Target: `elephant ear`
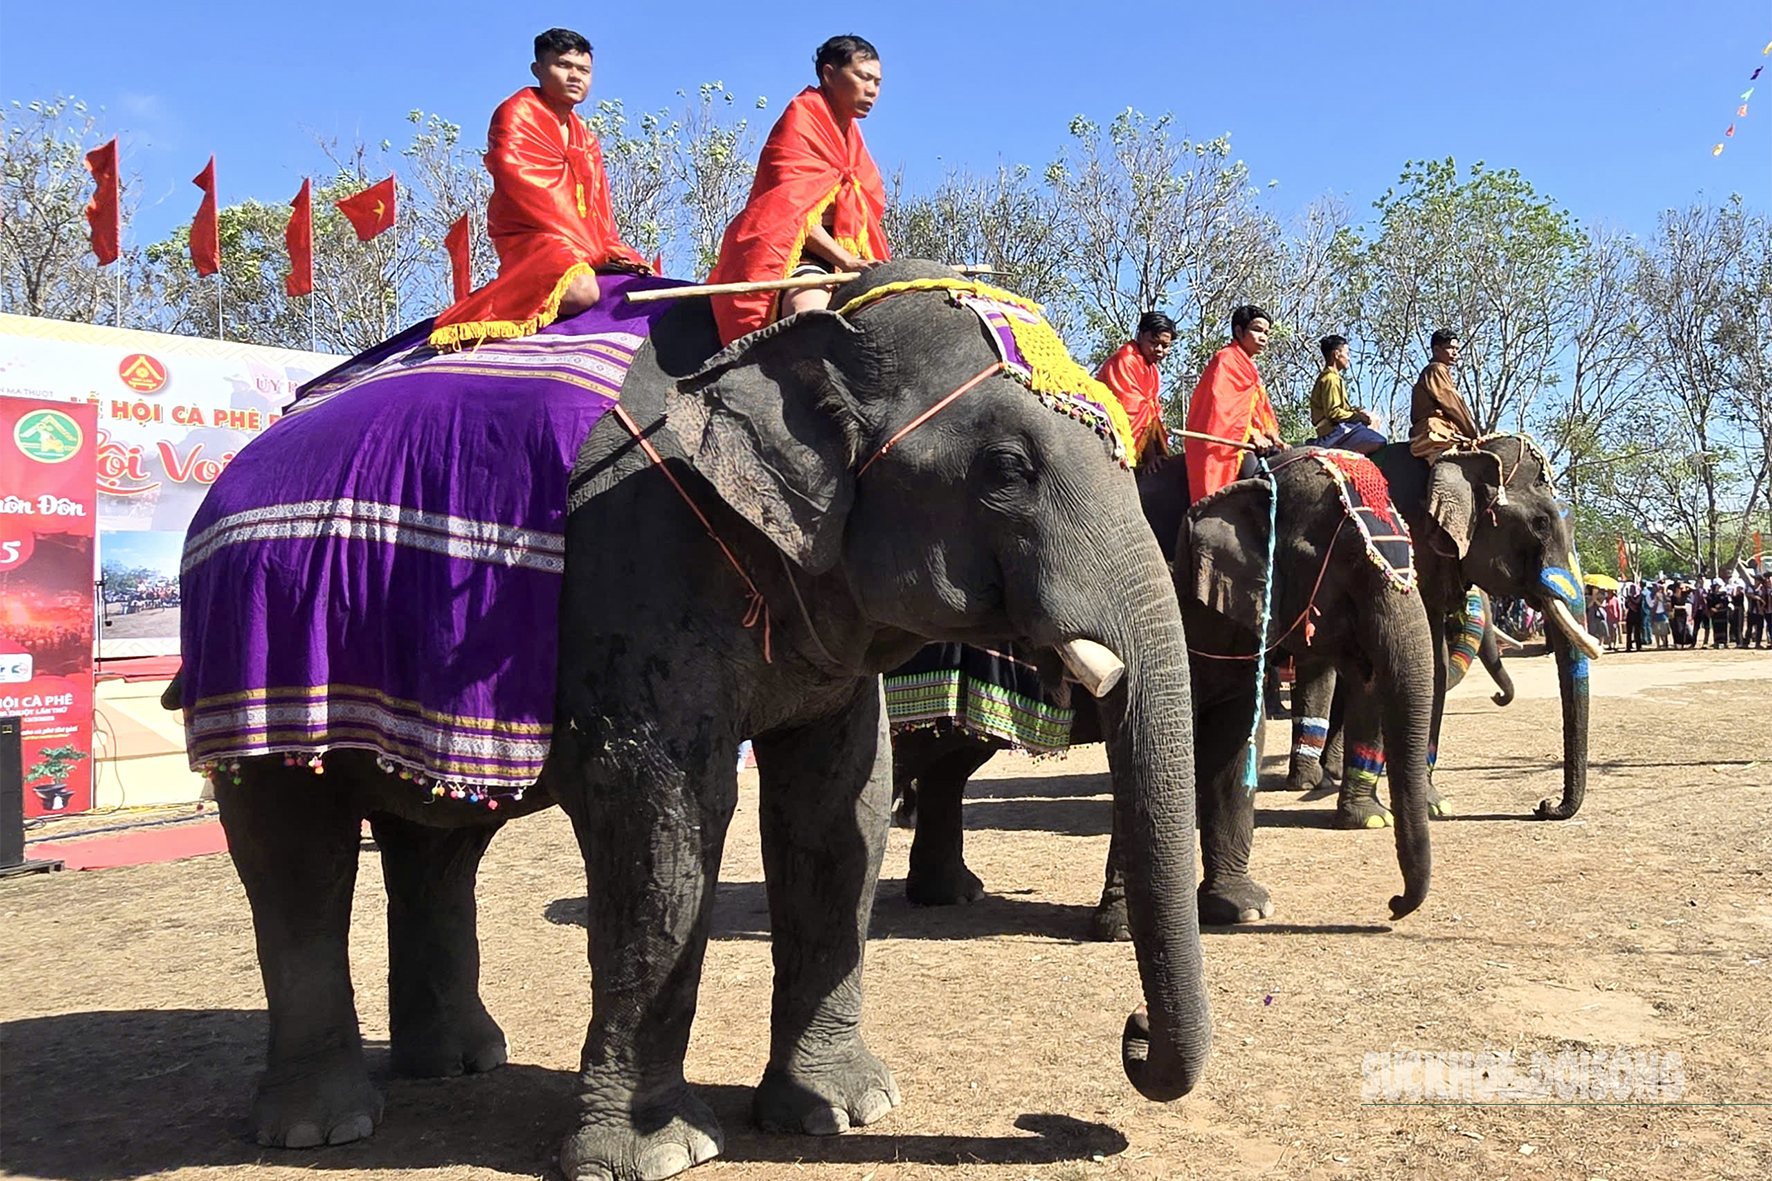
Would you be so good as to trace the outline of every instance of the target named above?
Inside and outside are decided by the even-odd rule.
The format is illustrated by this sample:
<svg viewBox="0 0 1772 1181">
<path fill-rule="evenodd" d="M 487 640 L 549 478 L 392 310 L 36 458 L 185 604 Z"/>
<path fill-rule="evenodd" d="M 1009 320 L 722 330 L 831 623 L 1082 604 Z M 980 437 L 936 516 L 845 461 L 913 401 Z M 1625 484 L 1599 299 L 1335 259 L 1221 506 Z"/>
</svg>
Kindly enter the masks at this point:
<svg viewBox="0 0 1772 1181">
<path fill-rule="evenodd" d="M 728 505 L 757 528 L 804 570 L 817 574 L 832 568 L 839 556 L 845 520 L 853 499 L 855 449 L 860 436 L 859 415 L 849 395 L 842 359 L 852 356 L 856 330 L 842 317 L 824 310 L 798 314 L 733 343 L 697 372 L 679 380 L 666 405 L 666 420 L 690 463 Z"/>
<path fill-rule="evenodd" d="M 1475 460 L 1493 464 L 1493 458 L 1467 453 L 1446 453 L 1432 463 L 1429 468 L 1426 510 L 1426 518 L 1435 523 L 1453 542 L 1458 558 L 1462 559 L 1467 555 L 1476 516 L 1477 479 L 1472 469 Z"/>
<path fill-rule="evenodd" d="M 1188 550 L 1176 560 L 1176 579 L 1202 604 L 1256 634 L 1262 631 L 1261 611 L 1266 579 L 1270 524 L 1269 497 L 1273 494 L 1266 480 L 1243 480 L 1231 484 L 1196 503 L 1189 511 L 1184 537 Z M 1191 577 L 1191 586 L 1182 581 Z"/>
</svg>

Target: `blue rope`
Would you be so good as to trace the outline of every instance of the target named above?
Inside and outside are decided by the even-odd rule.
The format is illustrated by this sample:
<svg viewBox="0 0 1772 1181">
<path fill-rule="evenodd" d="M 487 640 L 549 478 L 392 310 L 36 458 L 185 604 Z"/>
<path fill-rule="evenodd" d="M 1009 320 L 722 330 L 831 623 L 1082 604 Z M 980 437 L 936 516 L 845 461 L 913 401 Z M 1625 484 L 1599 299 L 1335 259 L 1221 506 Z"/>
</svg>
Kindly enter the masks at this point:
<svg viewBox="0 0 1772 1181">
<path fill-rule="evenodd" d="M 1274 586 L 1274 571 L 1277 525 L 1277 481 L 1265 458 L 1258 454 L 1254 456 L 1261 477 L 1267 482 L 1269 498 L 1269 523 L 1260 624 L 1257 633 L 1255 668 L 1254 712 L 1248 740 L 1244 784 L 1247 793 L 1253 795 L 1258 787 L 1259 738 L 1265 712 L 1265 677 L 1267 638 L 1270 628 Z"/>
</svg>

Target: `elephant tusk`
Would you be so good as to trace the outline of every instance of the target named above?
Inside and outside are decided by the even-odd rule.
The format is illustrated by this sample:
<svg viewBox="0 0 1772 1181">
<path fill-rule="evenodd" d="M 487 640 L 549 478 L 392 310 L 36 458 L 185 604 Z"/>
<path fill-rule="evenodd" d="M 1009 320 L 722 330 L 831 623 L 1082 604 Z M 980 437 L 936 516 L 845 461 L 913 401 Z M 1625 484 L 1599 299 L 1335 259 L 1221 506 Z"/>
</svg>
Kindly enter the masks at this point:
<svg viewBox="0 0 1772 1181">
<path fill-rule="evenodd" d="M 1088 639 L 1076 638 L 1057 644 L 1057 651 L 1073 679 L 1082 685 L 1096 698 L 1104 697 L 1119 683 L 1125 672 L 1125 664 L 1117 655 L 1104 645 Z"/>
<path fill-rule="evenodd" d="M 1524 647 L 1523 643 L 1498 627 L 1493 629 L 1499 643 L 1504 647 L 1514 650 L 1519 650 Z"/>
<path fill-rule="evenodd" d="M 1591 660 L 1600 658 L 1602 650 L 1600 643 L 1576 621 L 1566 605 L 1558 599 L 1550 599 L 1549 604 L 1549 614 L 1573 645 L 1580 653 Z"/>
</svg>

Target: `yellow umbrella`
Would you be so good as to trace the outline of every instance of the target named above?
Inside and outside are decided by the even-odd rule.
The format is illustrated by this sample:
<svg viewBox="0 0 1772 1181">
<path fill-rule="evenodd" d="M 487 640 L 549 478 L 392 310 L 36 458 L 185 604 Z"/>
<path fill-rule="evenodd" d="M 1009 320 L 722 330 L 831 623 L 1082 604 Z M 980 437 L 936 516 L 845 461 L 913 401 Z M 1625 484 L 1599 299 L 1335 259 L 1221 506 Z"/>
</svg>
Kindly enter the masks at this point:
<svg viewBox="0 0 1772 1181">
<path fill-rule="evenodd" d="M 1600 589 L 1611 591 L 1617 591 L 1620 587 L 1619 581 L 1615 578 L 1599 573 L 1587 573 L 1583 579 L 1584 584 Z"/>
</svg>

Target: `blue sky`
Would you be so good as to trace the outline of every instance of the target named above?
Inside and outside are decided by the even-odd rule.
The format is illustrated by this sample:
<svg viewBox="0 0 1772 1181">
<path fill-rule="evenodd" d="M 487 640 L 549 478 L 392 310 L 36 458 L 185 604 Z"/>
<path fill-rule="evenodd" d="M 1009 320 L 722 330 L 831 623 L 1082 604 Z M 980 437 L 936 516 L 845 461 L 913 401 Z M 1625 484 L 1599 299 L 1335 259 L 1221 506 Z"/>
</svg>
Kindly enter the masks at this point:
<svg viewBox="0 0 1772 1181">
<path fill-rule="evenodd" d="M 791 6 L 678 0 L 668 5 L 454 4 L 317 0 L 299 6 L 86 0 L 75 23 L 60 5 L 8 4 L 0 45 L 0 100 L 74 94 L 103 109 L 106 130 L 122 132 L 126 169 L 145 181 L 136 239 L 158 237 L 189 217 L 198 197 L 189 180 L 215 151 L 222 200 L 286 201 L 323 160 L 312 137 L 402 141 L 407 110 L 420 107 L 461 123 L 476 142 L 495 103 L 526 82 L 531 37 L 550 23 L 579 27 L 598 49 L 594 97 L 623 97 L 631 110 L 677 103 L 674 91 L 718 78 L 746 102 L 767 94 L 773 111 L 810 79 L 810 51 L 831 32 L 858 32 L 880 46 L 887 84 L 865 131 L 881 168 L 927 184 L 948 165 L 1045 164 L 1078 112 L 1104 120 L 1123 107 L 1170 112 L 1196 137 L 1232 132 L 1234 148 L 1283 214 L 1321 193 L 1340 194 L 1362 214 L 1411 158 L 1445 155 L 1517 169 L 1584 220 L 1647 232 L 1661 208 L 1741 191 L 1760 210 L 1772 206 L 1772 56 L 1772 8 L 1753 0 L 1660 2 L 1314 3 L 1195 4 L 939 2 Z M 1753 68 L 1768 66 L 1747 119 L 1733 119 Z M 1731 120 L 1738 130 L 1720 159 L 1709 153 Z"/>
</svg>

